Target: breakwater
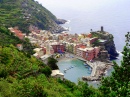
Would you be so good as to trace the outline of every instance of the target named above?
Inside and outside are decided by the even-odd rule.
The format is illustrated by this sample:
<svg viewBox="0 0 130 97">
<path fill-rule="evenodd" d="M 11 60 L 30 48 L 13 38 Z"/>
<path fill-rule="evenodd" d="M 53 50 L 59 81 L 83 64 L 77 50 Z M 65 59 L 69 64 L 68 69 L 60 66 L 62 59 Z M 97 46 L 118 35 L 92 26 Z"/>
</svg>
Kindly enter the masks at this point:
<svg viewBox="0 0 130 97">
<path fill-rule="evenodd" d="M 85 81 L 100 81 L 101 79 L 101 77 L 105 75 L 105 71 L 111 66 L 114 64 L 112 62 L 108 62 L 94 61 L 95 62 L 86 61 L 86 62 L 92 69 L 91 75 L 89 76 L 84 76 L 81 78 Z"/>
</svg>

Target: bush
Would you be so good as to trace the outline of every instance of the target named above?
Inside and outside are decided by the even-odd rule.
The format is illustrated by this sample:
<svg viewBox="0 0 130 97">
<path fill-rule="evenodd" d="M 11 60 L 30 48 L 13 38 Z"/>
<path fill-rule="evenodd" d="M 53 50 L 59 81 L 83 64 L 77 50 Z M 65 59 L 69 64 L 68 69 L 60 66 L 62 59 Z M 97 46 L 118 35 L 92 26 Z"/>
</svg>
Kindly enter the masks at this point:
<svg viewBox="0 0 130 97">
<path fill-rule="evenodd" d="M 48 64 L 47 62 L 48 65 L 52 70 L 59 69 L 56 63 L 59 62 L 55 59 L 50 57 L 48 60 Z"/>
<path fill-rule="evenodd" d="M 43 73 L 48 77 L 50 76 L 52 72 L 50 68 L 51 67 L 46 66 L 46 67 L 41 69 L 40 71 Z"/>
</svg>

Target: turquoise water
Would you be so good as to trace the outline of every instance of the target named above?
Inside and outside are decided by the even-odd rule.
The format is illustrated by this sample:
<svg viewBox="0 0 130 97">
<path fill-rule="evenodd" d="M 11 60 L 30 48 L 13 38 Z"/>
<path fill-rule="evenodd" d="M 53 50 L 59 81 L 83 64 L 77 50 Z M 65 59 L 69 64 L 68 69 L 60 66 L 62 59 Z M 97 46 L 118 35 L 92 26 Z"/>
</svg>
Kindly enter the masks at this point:
<svg viewBox="0 0 130 97">
<path fill-rule="evenodd" d="M 62 60 L 57 63 L 58 66 L 61 72 L 64 73 L 65 78 L 73 82 L 77 83 L 80 78 L 81 81 L 83 75 L 84 76 L 89 76 L 91 73 L 90 68 L 89 70 L 89 66 L 88 68 L 85 67 L 83 63 L 85 63 L 83 61 L 76 59 L 71 59 L 73 60 L 69 59 L 68 60 L 64 59 L 66 60 Z M 67 72 L 65 74 L 64 70 L 67 69 L 69 70 L 65 71 Z M 69 69 L 67 68 L 69 68 L 72 67 L 74 68 Z"/>
</svg>

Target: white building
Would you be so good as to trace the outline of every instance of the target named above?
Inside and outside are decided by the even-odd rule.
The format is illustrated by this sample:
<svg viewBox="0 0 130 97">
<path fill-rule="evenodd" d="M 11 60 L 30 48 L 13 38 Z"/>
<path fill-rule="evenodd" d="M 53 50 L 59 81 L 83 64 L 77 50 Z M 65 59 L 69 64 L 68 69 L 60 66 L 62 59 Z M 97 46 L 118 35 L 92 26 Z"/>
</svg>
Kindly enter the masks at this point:
<svg viewBox="0 0 130 97">
<path fill-rule="evenodd" d="M 59 78 L 63 80 L 64 76 L 65 75 L 58 70 L 52 70 L 52 72 L 51 76 L 57 78 Z"/>
</svg>

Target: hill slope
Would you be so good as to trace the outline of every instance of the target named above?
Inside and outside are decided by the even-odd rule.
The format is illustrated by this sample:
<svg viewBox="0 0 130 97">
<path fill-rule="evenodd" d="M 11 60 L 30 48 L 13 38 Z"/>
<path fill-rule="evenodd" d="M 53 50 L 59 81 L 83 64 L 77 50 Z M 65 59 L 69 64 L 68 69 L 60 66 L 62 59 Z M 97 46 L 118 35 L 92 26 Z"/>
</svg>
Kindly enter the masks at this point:
<svg viewBox="0 0 130 97">
<path fill-rule="evenodd" d="M 41 29 L 49 30 L 53 33 L 57 33 L 62 31 L 65 30 L 56 23 L 58 23 L 58 19 L 49 11 L 37 2 L 33 0 L 0 0 L 0 20 L 1 24 L 0 25 L 9 27 L 14 26 L 12 27 L 17 26 L 18 26 L 20 30 L 24 31 L 22 32 L 27 32 L 28 29 L 30 25 L 36 26 L 37 27 Z"/>
</svg>

